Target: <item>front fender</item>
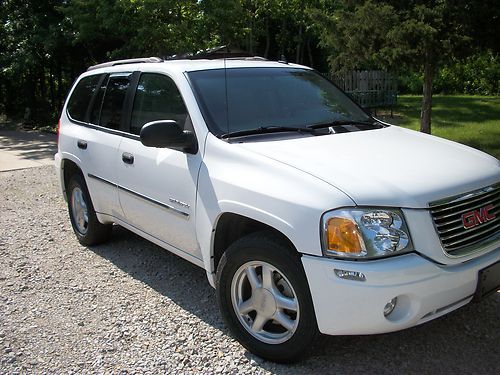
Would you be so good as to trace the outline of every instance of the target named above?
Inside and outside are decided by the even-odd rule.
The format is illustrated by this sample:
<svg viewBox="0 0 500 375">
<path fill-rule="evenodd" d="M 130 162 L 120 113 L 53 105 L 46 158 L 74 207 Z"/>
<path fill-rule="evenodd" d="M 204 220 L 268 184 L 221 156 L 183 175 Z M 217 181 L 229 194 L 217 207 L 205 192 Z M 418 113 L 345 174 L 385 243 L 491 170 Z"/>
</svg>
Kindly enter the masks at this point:
<svg viewBox="0 0 500 375">
<path fill-rule="evenodd" d="M 287 237 L 299 252 L 317 256 L 321 255 L 320 230 L 320 220 L 323 213 L 334 208 L 353 205 L 353 201 L 345 194 L 331 185 L 311 175 L 290 166 L 244 149 L 236 144 L 231 144 L 210 136 L 207 140 L 205 157 L 199 173 L 196 213 L 196 229 L 206 271 L 209 275 L 214 273 L 213 261 L 215 232 L 218 220 L 223 213 L 232 213 L 252 219 L 272 227 Z"/>
</svg>

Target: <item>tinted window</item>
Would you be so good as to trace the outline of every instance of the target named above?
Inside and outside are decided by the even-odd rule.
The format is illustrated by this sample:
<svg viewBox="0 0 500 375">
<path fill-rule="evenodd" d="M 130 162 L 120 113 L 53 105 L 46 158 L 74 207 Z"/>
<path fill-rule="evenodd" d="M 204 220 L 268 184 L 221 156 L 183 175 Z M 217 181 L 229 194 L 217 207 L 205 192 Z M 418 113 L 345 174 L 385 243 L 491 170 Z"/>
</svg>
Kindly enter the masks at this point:
<svg viewBox="0 0 500 375">
<path fill-rule="evenodd" d="M 300 127 L 317 125 L 334 121 L 350 120 L 355 121 L 368 121 L 369 117 L 350 99 L 331 83 L 313 71 L 293 68 L 237 68 L 237 69 L 197 71 L 189 73 L 189 77 L 193 85 L 204 116 L 212 132 L 218 135 L 228 132 L 257 129 L 266 126 L 279 126 Z"/>
<path fill-rule="evenodd" d="M 187 115 L 187 110 L 183 101 L 180 93 L 175 84 L 169 77 L 160 74 L 146 73 L 141 75 L 135 96 L 131 124 L 130 132 L 134 134 L 139 134 L 143 125 L 149 122 L 159 120 L 175 120 L 181 127 L 185 127 Z"/>
<path fill-rule="evenodd" d="M 93 94 L 96 89 L 99 79 L 100 75 L 95 75 L 82 78 L 78 83 L 71 96 L 68 103 L 67 109 L 70 117 L 75 120 L 81 121 L 85 121 L 85 117 L 87 109 Z"/>
<path fill-rule="evenodd" d="M 104 97 L 100 118 L 99 125 L 108 128 L 118 130 L 120 127 L 123 115 L 123 108 L 127 90 L 130 85 L 130 81 L 128 76 L 113 76 L 109 78 L 108 83 Z"/>
<path fill-rule="evenodd" d="M 104 94 L 106 90 L 107 83 L 108 79 L 104 79 L 100 87 L 99 88 L 95 98 L 93 106 L 91 110 L 90 115 L 89 122 L 93 124 L 99 124 L 99 119 L 101 111 Z"/>
</svg>

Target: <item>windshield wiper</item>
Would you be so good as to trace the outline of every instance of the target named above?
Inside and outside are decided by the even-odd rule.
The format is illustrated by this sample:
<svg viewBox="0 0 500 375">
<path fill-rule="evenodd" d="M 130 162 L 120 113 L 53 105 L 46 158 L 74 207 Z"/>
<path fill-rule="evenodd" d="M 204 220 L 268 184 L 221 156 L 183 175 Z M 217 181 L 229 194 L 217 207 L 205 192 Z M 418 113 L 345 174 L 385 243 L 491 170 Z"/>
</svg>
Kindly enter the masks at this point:
<svg viewBox="0 0 500 375">
<path fill-rule="evenodd" d="M 302 127 L 280 126 L 263 126 L 261 127 L 252 129 L 230 132 L 221 135 L 221 138 L 226 138 L 244 136 L 248 135 L 265 134 L 281 132 L 291 132 L 308 133 L 317 135 L 322 134 L 330 134 L 323 131 L 319 131 L 315 128 L 311 127 Z"/>
<path fill-rule="evenodd" d="M 376 128 L 380 128 L 384 126 L 374 121 L 367 121 L 345 120 L 333 120 L 333 121 L 322 123 L 311 125 L 307 127 L 310 129 L 319 129 L 331 127 L 350 125 L 369 127 Z"/>
</svg>

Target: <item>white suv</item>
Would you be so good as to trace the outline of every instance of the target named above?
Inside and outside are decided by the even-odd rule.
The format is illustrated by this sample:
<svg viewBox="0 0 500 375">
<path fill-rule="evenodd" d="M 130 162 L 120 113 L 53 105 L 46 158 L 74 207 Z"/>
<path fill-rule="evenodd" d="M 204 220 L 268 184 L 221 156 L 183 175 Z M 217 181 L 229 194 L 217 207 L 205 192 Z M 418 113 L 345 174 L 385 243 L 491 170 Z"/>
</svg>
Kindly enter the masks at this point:
<svg viewBox="0 0 500 375">
<path fill-rule="evenodd" d="M 194 60 L 163 60 L 153 58 L 112 62 L 94 66 L 77 79 L 61 114 L 56 168 L 76 236 L 83 245 L 93 245 L 110 238 L 112 224 L 118 224 L 205 269 L 210 283 L 216 289 L 221 312 L 231 331 L 246 348 L 260 356 L 277 361 L 295 360 L 311 343 L 319 332 L 331 335 L 357 335 L 395 331 L 427 322 L 497 290 L 500 280 L 500 164 L 497 159 L 463 145 L 386 124 L 371 117 L 330 82 L 308 67 L 260 59 Z"/>
</svg>

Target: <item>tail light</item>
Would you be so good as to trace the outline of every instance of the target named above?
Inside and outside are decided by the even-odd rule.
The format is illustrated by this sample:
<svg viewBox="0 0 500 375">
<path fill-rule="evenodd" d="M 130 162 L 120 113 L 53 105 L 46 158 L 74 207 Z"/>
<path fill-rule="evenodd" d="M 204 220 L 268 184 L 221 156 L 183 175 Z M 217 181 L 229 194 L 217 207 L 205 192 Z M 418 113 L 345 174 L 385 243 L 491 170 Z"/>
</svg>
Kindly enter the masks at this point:
<svg viewBox="0 0 500 375">
<path fill-rule="evenodd" d="M 61 120 L 59 120 L 58 123 L 56 133 L 57 139 L 56 137 L 57 141 L 57 145 L 59 142 L 59 136 L 60 130 Z"/>
</svg>

